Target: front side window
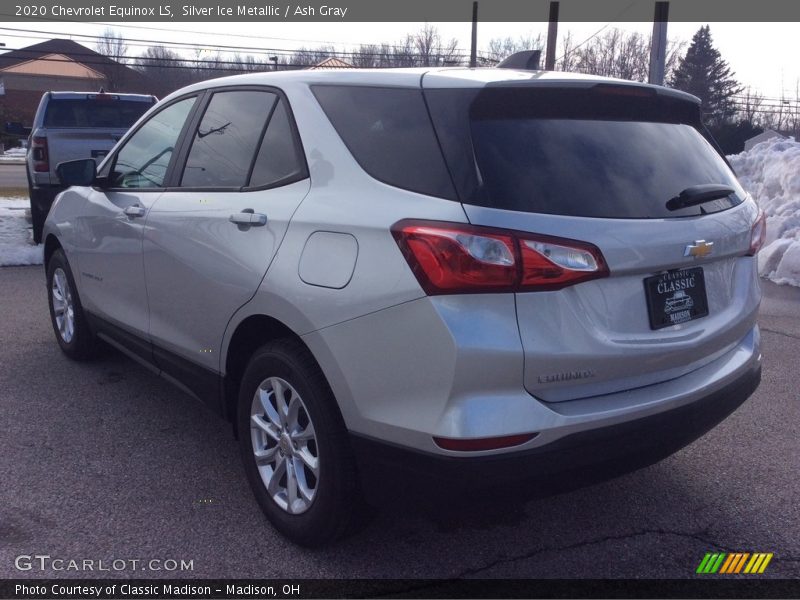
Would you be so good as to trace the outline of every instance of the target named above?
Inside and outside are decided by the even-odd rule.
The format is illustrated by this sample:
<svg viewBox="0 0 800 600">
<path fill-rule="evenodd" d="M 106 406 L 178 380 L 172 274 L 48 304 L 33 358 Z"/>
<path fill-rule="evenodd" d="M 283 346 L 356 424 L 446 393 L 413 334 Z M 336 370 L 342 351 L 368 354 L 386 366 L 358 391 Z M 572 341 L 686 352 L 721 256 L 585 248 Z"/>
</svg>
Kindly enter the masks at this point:
<svg viewBox="0 0 800 600">
<path fill-rule="evenodd" d="M 275 94 L 264 91 L 250 91 L 242 90 L 218 92 L 213 95 L 194 136 L 181 182 L 181 187 L 241 188 L 247 184 L 248 176 L 259 141 L 277 98 Z"/>
<path fill-rule="evenodd" d="M 110 177 L 111 187 L 124 188 L 158 188 L 163 186 L 169 164 L 182 129 L 196 99 L 194 96 L 179 101 L 158 112 L 143 124 L 126 142 L 117 154 Z"/>
</svg>

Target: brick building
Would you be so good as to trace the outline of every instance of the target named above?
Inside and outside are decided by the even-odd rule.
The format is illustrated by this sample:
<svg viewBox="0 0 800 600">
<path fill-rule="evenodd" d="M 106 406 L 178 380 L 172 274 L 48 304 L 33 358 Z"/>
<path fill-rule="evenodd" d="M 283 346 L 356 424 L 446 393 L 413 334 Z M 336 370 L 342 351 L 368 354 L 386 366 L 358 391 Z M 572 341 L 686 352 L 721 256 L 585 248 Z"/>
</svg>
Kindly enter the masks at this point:
<svg viewBox="0 0 800 600">
<path fill-rule="evenodd" d="M 149 79 L 140 73 L 71 40 L 63 39 L 54 39 L 21 49 L 10 51 L 0 55 L 0 122 L 17 121 L 29 126 L 33 120 L 40 98 L 45 91 L 96 91 L 102 88 L 110 92 L 151 93 Z"/>
</svg>

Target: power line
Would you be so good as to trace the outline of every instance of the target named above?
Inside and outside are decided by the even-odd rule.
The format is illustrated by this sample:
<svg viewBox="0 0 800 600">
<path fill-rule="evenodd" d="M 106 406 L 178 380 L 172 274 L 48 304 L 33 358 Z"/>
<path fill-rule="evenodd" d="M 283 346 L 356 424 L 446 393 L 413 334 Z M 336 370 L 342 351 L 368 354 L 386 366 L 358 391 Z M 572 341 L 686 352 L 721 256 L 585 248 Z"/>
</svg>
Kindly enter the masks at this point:
<svg viewBox="0 0 800 600">
<path fill-rule="evenodd" d="M 611 21 L 608 22 L 593 34 L 577 45 L 570 49 L 570 52 L 573 52 L 587 43 L 594 38 L 611 25 L 611 23 L 615 22 L 639 0 L 633 0 L 614 16 Z M 567 55 L 565 52 L 556 62 L 563 60 Z"/>
<path fill-rule="evenodd" d="M 121 66 L 131 68 L 169 68 L 195 70 L 193 69 L 247 72 L 252 71 L 254 66 L 262 65 L 268 68 L 272 63 L 247 63 L 242 61 L 209 59 L 194 59 L 140 56 L 133 58 L 119 56 L 84 53 L 70 53 L 75 57 L 85 56 L 89 59 L 77 61 L 83 65 L 109 67 Z M 12 48 L 8 50 L 22 50 L 43 55 L 30 60 L 64 63 L 69 62 L 61 58 L 47 58 L 53 52 L 41 50 L 30 50 Z M 390 60 L 402 59 L 420 62 L 421 56 L 391 55 L 383 55 Z M 296 67 L 301 68 L 313 66 L 309 63 L 279 63 L 283 67 Z M 125 58 L 131 60 L 130 65 L 113 61 Z M 416 66 L 440 66 L 442 65 L 423 65 Z M 234 67 L 226 67 L 221 65 L 234 65 Z M 362 68 L 356 65 L 352 65 L 353 68 Z M 210 65 L 205 67 L 200 65 Z"/>
<path fill-rule="evenodd" d="M 200 32 L 189 30 L 170 28 L 170 29 L 103 22 L 96 23 L 112 28 L 125 28 L 149 30 L 164 32 L 168 32 L 198 34 L 219 37 L 223 36 L 228 37 L 252 39 L 263 39 L 296 42 L 351 46 L 348 42 L 325 40 L 317 40 L 294 38 L 287 38 L 272 36 L 251 35 L 243 34 L 217 34 L 210 32 Z M 386 44 L 382 42 L 358 42 L 359 45 L 378 45 L 393 48 L 404 48 L 404 46 L 393 44 Z"/>
<path fill-rule="evenodd" d="M 202 50 L 211 48 L 229 51 L 254 51 L 258 53 L 287 53 L 291 54 L 316 53 L 318 50 L 308 49 L 270 48 L 246 46 L 240 46 L 209 44 L 200 45 L 188 42 L 164 42 L 155 44 L 151 41 L 137 38 L 119 38 L 124 42 L 129 42 L 133 45 L 139 45 L 143 42 L 147 46 L 159 45 L 164 47 Z M 385 53 L 377 52 L 339 51 L 334 49 L 333 53 L 340 55 L 382 55 Z M 4 27 L 0 27 L 4 31 L 20 31 L 25 33 L 46 34 L 53 33 L 40 30 L 20 29 Z M 108 39 L 104 36 L 86 34 L 70 34 L 75 37 L 97 41 Z M 469 54 L 454 54 L 453 57 L 467 57 Z"/>
<path fill-rule="evenodd" d="M 315 53 L 319 50 L 302 48 L 298 49 L 282 48 L 270 48 L 250 46 L 241 46 L 218 44 L 202 44 L 187 42 L 162 42 L 137 38 L 126 38 L 120 37 L 119 39 L 129 45 L 149 47 L 156 45 L 178 49 L 206 50 L 210 48 L 232 52 L 243 51 L 257 53 L 282 53 L 286 54 L 303 53 Z M 64 35 L 56 32 L 41 30 L 4 27 L 0 27 L 0 30 L 12 32 L 20 32 L 24 34 L 16 36 L 30 38 L 36 36 L 26 36 L 25 33 L 42 34 L 47 36 Z M 380 52 L 343 51 L 334 49 L 331 53 L 344 56 L 349 55 L 370 55 L 381 56 L 386 53 Z M 83 34 L 71 33 L 70 38 L 88 39 L 96 42 L 109 39 L 102 35 Z M 450 56 L 461 58 L 468 57 L 468 51 L 458 48 L 452 50 L 459 53 Z M 389 48 L 406 48 L 402 46 L 387 44 L 362 44 L 362 46 L 371 45 L 377 45 Z M 160 29 L 166 33 L 183 30 Z"/>
<path fill-rule="evenodd" d="M 237 34 L 230 33 L 218 34 L 211 32 L 200 32 L 192 30 L 169 28 L 148 27 L 148 26 L 124 24 L 118 23 L 96 22 L 96 24 L 105 26 L 111 28 L 124 28 L 155 31 L 162 32 L 188 33 L 196 35 L 206 35 L 218 37 L 228 37 L 252 39 L 266 39 L 283 41 L 326 44 L 349 46 L 348 42 L 324 40 L 317 40 L 294 38 L 287 38 L 272 36 Z M 31 19 L 41 22 L 50 22 L 54 21 L 74 24 L 74 20 L 52 17 L 43 18 L 41 17 L 30 17 Z M 360 45 L 379 45 L 391 48 L 404 48 L 405 46 L 394 44 L 387 44 L 383 42 L 354 42 Z M 9 13 L 0 12 L 0 16 L 7 17 L 16 16 Z M 59 35 L 63 32 L 46 32 L 50 35 Z M 466 52 L 464 49 L 456 48 L 458 50 Z M 155 40 L 151 41 L 155 43 L 159 43 Z"/>
</svg>

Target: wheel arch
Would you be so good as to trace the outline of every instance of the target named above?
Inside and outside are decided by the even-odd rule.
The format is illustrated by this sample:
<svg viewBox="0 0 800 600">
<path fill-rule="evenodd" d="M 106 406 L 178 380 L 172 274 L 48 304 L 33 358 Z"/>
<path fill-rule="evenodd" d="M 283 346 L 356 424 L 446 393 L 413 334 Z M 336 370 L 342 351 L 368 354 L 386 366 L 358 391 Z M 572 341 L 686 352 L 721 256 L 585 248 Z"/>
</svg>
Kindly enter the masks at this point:
<svg viewBox="0 0 800 600">
<path fill-rule="evenodd" d="M 46 270 L 50 259 L 55 251 L 59 249 L 63 249 L 63 247 L 56 236 L 52 233 L 47 235 L 44 245 L 43 261 L 45 270 Z"/>
<path fill-rule="evenodd" d="M 246 366 L 255 351 L 268 342 L 280 339 L 291 339 L 301 344 L 313 358 L 313 352 L 297 333 L 283 322 L 273 317 L 263 314 L 252 314 L 247 317 L 237 324 L 232 334 L 225 350 L 223 392 L 222 406 L 224 418 L 233 424 L 234 432 L 238 436 L 236 429 L 236 410 L 239 392 L 239 385 Z"/>
</svg>

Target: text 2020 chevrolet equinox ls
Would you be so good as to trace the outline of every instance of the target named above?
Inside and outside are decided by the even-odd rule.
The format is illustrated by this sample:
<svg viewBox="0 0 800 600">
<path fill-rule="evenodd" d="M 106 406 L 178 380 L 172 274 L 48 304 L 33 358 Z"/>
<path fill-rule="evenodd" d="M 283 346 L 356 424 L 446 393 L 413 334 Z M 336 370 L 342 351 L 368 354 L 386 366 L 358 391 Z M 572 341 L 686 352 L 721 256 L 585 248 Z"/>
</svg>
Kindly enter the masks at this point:
<svg viewBox="0 0 800 600">
<path fill-rule="evenodd" d="M 60 348 L 71 358 L 88 358 L 97 337 L 143 362 L 236 424 L 247 475 L 259 503 L 275 527 L 296 542 L 310 545 L 328 542 L 346 530 L 370 482 L 413 473 L 442 484 L 484 485 L 604 464 L 641 466 L 673 452 L 714 426 L 752 394 L 760 381 L 757 254 L 764 237 L 764 219 L 706 133 L 696 98 L 673 90 L 598 77 L 525 71 L 452 69 L 304 71 L 236 76 L 193 85 L 167 96 L 140 119 L 99 166 L 87 160 L 61 163 L 58 174 L 75 186 L 59 195 L 44 226 L 47 281 L 53 325 Z"/>
</svg>

